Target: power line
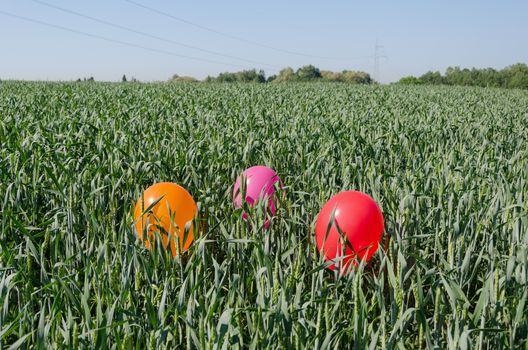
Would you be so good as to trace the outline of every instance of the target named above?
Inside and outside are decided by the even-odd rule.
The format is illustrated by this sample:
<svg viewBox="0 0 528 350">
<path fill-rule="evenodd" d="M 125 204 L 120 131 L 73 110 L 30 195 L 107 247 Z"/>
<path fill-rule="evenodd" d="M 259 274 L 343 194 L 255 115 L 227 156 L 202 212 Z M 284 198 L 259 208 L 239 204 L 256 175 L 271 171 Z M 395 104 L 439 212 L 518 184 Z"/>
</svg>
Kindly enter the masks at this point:
<svg viewBox="0 0 528 350">
<path fill-rule="evenodd" d="M 217 61 L 175 53 L 170 51 L 162 50 L 141 45 L 119 40 L 85 32 L 38 20 L 22 16 L 1 10 L 0 9 L 0 14 L 10 17 L 15 18 L 22 20 L 65 31 L 109 42 L 131 47 L 138 48 L 148 51 L 164 54 L 177 57 L 210 63 L 231 66 L 235 66 L 245 68 L 244 66 L 236 64 Z"/>
<path fill-rule="evenodd" d="M 237 60 L 244 61 L 249 63 L 267 66 L 276 68 L 280 68 L 274 65 L 256 61 L 250 60 L 240 57 L 232 55 L 225 54 L 191 45 L 169 39 L 152 34 L 144 32 L 128 27 L 117 24 L 94 17 L 61 7 L 39 0 L 31 0 L 32 2 L 51 8 L 83 18 L 87 19 L 109 26 L 130 32 L 151 38 L 169 43 L 175 45 L 181 46 L 192 49 L 211 54 Z"/>
<path fill-rule="evenodd" d="M 145 9 L 149 11 L 198 28 L 218 35 L 249 44 L 283 53 L 311 58 L 331 60 L 341 60 L 339 61 L 350 60 L 369 59 L 373 56 L 344 57 L 333 57 L 313 55 L 284 49 L 261 43 L 251 40 L 229 34 L 209 27 L 204 26 L 194 22 L 189 21 L 171 14 L 137 2 L 132 0 L 122 0 L 124 1 L 141 8 Z"/>
</svg>

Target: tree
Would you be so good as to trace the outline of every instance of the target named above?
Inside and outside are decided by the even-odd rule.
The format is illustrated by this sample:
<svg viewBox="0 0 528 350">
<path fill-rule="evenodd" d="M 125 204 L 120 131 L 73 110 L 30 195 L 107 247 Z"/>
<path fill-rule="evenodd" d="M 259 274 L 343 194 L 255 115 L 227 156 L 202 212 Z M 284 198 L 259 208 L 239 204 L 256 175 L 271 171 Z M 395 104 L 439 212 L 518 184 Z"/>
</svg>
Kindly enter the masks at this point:
<svg viewBox="0 0 528 350">
<path fill-rule="evenodd" d="M 346 70 L 341 73 L 342 77 L 342 81 L 349 83 L 360 84 L 369 84 L 373 83 L 373 81 L 369 74 L 364 72 L 350 71 Z"/>
<path fill-rule="evenodd" d="M 263 70 L 258 71 L 258 72 L 254 69 L 250 70 L 246 70 L 236 73 L 235 74 L 235 80 L 238 82 L 250 82 L 263 83 L 266 81 L 265 76 L 265 74 Z"/>
<path fill-rule="evenodd" d="M 302 81 L 311 81 L 316 79 L 321 78 L 321 74 L 319 70 L 319 69 L 312 65 L 307 65 L 298 69 L 296 73 L 297 79 L 297 80 Z"/>
<path fill-rule="evenodd" d="M 122 78 L 122 82 L 127 82 L 127 79 L 125 74 L 123 74 Z"/>
<path fill-rule="evenodd" d="M 504 69 L 504 74 L 507 82 L 506 87 L 511 88 L 521 88 L 528 89 L 528 65 L 519 63 L 508 67 Z"/>
<path fill-rule="evenodd" d="M 275 80 L 277 82 L 284 82 L 293 81 L 297 78 L 293 69 L 289 67 L 286 68 L 282 69 L 279 73 L 279 74 Z"/>
<path fill-rule="evenodd" d="M 273 82 L 277 77 L 277 75 L 272 75 L 268 77 L 266 81 L 268 83 Z"/>
<path fill-rule="evenodd" d="M 235 73 L 230 73 L 226 72 L 224 73 L 220 73 L 216 79 L 213 79 L 219 82 L 225 82 L 229 83 L 237 81 L 236 80 L 236 78 Z"/>
<path fill-rule="evenodd" d="M 321 77 L 324 81 L 335 82 L 342 82 L 342 74 L 338 72 L 328 71 L 325 70 L 320 72 L 321 73 Z"/>
<path fill-rule="evenodd" d="M 321 71 L 321 80 L 325 81 L 334 82 L 340 82 L 354 84 L 370 84 L 373 82 L 369 74 L 364 72 L 345 70 L 341 72 L 325 71 Z"/>
<path fill-rule="evenodd" d="M 436 72 L 429 71 L 421 76 L 420 79 L 423 83 L 428 84 L 442 84 L 443 82 L 443 78 L 440 72 L 436 71 Z"/>
<path fill-rule="evenodd" d="M 412 76 L 405 76 L 407 77 L 402 77 L 398 82 L 398 84 L 407 85 L 417 85 L 422 84 L 422 82 L 419 78 Z"/>
<path fill-rule="evenodd" d="M 259 83 L 265 83 L 266 81 L 265 72 L 262 70 L 257 71 L 255 68 L 251 70 L 245 70 L 237 72 L 228 72 L 220 73 L 216 78 L 208 76 L 205 81 L 208 82 L 238 83 L 246 83 L 250 82 Z"/>
<path fill-rule="evenodd" d="M 198 80 L 193 77 L 187 76 L 179 76 L 178 74 L 174 74 L 169 80 L 169 82 L 173 83 L 174 82 L 198 82 Z M 206 80 L 210 78 L 209 76 Z"/>
<path fill-rule="evenodd" d="M 353 71 L 345 70 L 341 72 L 321 71 L 316 67 L 312 65 L 306 65 L 297 69 L 297 71 L 290 67 L 285 68 L 280 71 L 278 75 L 272 75 L 266 79 L 264 70 L 245 70 L 237 72 L 227 72 L 221 73 L 216 77 L 208 76 L 204 82 L 219 82 L 228 83 L 235 82 L 239 83 L 252 82 L 256 83 L 285 82 L 303 82 L 322 81 L 341 82 L 355 84 L 371 84 L 373 81 L 368 73 L 357 71 Z M 179 80 L 180 76 L 174 75 L 171 81 Z"/>
<path fill-rule="evenodd" d="M 266 82 L 266 78 L 264 70 L 260 69 L 258 73 L 256 79 L 258 80 L 256 81 L 260 83 L 264 83 Z"/>
<path fill-rule="evenodd" d="M 521 63 L 517 63 L 498 71 L 492 68 L 486 68 L 480 69 L 474 68 L 470 69 L 466 68 L 462 69 L 459 67 L 447 67 L 444 77 L 438 72 L 430 71 L 418 78 L 412 77 L 405 77 L 400 79 L 399 83 L 404 84 L 416 84 L 420 83 L 429 84 L 440 84 L 470 86 L 492 87 L 515 88 L 528 89 L 528 65 Z"/>
<path fill-rule="evenodd" d="M 508 86 L 510 88 L 515 88 L 528 89 L 528 75 L 524 75 L 519 73 L 516 73 L 510 80 Z"/>
</svg>

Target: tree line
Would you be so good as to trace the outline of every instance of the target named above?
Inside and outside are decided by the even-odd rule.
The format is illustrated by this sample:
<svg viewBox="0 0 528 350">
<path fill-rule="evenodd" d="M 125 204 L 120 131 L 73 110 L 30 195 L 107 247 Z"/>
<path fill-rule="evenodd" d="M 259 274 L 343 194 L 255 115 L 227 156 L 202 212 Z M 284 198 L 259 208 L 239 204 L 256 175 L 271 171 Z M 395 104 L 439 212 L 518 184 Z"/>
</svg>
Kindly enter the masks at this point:
<svg viewBox="0 0 528 350">
<path fill-rule="evenodd" d="M 449 67 L 443 75 L 438 71 L 429 71 L 419 77 L 409 76 L 401 78 L 398 82 L 399 84 L 416 85 L 424 84 L 435 85 L 453 85 L 470 86 L 491 87 L 514 88 L 528 89 L 528 65 L 522 63 L 518 63 L 500 70 L 496 70 L 492 68 L 479 69 L 475 68 L 470 69 L 466 68 L 462 69 L 459 67 Z"/>
<path fill-rule="evenodd" d="M 236 72 L 224 72 L 215 77 L 209 76 L 203 81 L 208 82 L 233 83 L 246 83 L 297 82 L 313 82 L 317 81 L 326 82 L 336 82 L 356 84 L 370 84 L 375 83 L 368 73 L 357 71 L 346 70 L 339 72 L 335 72 L 326 70 L 322 70 L 312 65 L 306 65 L 295 70 L 291 67 L 283 68 L 277 75 L 273 75 L 266 77 L 265 71 L 255 69 Z M 168 82 L 199 82 L 194 78 L 186 76 L 179 76 L 175 74 Z"/>
<path fill-rule="evenodd" d="M 407 76 L 400 79 L 396 84 L 411 85 L 449 85 L 472 86 L 528 89 L 528 65 L 523 63 L 517 63 L 499 70 L 488 68 L 479 69 L 471 68 L 449 67 L 443 75 L 438 71 L 429 71 L 419 77 Z M 377 84 L 368 73 L 360 71 L 345 70 L 338 72 L 320 69 L 312 65 L 306 65 L 295 70 L 290 67 L 285 68 L 275 75 L 267 76 L 263 70 L 252 69 L 235 72 L 223 72 L 216 76 L 209 76 L 202 81 L 206 82 L 235 83 L 266 83 L 297 82 L 330 82 L 356 84 Z M 172 82 L 200 82 L 195 77 L 174 75 L 167 81 Z M 138 82 L 135 78 L 128 79 L 123 74 L 121 82 Z M 94 81 L 93 76 L 76 81 Z"/>
</svg>

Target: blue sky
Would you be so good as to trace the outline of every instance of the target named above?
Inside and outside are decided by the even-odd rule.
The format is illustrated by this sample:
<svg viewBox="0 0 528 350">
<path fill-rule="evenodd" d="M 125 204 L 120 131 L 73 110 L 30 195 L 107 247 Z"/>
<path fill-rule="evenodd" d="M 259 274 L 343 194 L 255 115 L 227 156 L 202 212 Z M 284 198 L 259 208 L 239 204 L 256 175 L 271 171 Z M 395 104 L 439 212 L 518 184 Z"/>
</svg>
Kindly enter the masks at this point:
<svg viewBox="0 0 528 350">
<path fill-rule="evenodd" d="M 92 76 L 97 80 L 118 81 L 123 74 L 145 81 L 165 80 L 174 74 L 195 76 L 200 79 L 220 72 L 254 68 L 264 69 L 268 75 L 278 72 L 279 68 L 289 66 L 296 68 L 310 63 L 322 69 L 336 70 L 351 69 L 373 73 L 374 63 L 373 57 L 376 40 L 382 45 L 385 58 L 380 60 L 380 81 L 389 83 L 407 75 L 419 75 L 429 70 L 445 71 L 448 66 L 501 68 L 517 62 L 528 62 L 528 0 L 493 1 L 341 1 L 285 1 L 195 0 L 191 1 L 133 0 L 145 5 L 215 30 L 261 44 L 305 54 L 294 55 L 222 36 L 148 11 L 123 0 L 40 0 L 54 5 L 162 38 L 231 56 L 223 57 L 143 36 L 59 11 L 28 0 L 0 0 L 1 11 L 119 41 L 163 51 L 149 51 L 49 27 L 0 14 L 0 79 L 67 80 Z M 207 62 L 175 56 L 177 54 L 216 62 Z M 234 57 L 260 63 L 250 63 Z M 319 56 L 338 58 L 327 59 Z"/>
</svg>

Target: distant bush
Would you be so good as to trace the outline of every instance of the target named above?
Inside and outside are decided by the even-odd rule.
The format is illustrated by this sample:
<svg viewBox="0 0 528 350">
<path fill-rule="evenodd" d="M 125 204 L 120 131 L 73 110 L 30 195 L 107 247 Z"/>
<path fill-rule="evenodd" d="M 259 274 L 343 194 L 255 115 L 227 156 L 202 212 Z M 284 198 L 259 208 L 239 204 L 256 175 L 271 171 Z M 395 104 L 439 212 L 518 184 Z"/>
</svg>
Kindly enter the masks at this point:
<svg viewBox="0 0 528 350">
<path fill-rule="evenodd" d="M 277 75 L 272 75 L 267 78 L 264 71 L 255 69 L 236 72 L 225 72 L 221 73 L 216 77 L 209 76 L 203 81 L 208 82 L 233 83 L 262 83 L 301 82 L 310 82 L 319 81 L 338 82 L 354 84 L 371 84 L 373 81 L 368 73 L 357 71 L 345 70 L 341 72 L 321 71 L 316 67 L 312 65 L 306 65 L 299 68 L 295 71 L 292 67 L 283 68 Z M 181 81 L 190 82 L 198 81 L 191 77 L 181 77 L 175 74 L 168 82 L 179 82 Z"/>
<path fill-rule="evenodd" d="M 407 76 L 402 78 L 401 78 L 398 83 L 400 84 L 407 85 L 418 85 L 423 83 L 419 78 L 412 76 Z"/>
<path fill-rule="evenodd" d="M 430 71 L 419 77 L 408 76 L 400 79 L 398 84 L 425 84 L 438 85 L 442 84 L 447 85 L 475 86 L 488 87 L 494 87 L 515 88 L 528 89 L 528 65 L 519 63 L 507 67 L 501 70 L 496 70 L 492 68 L 477 69 L 477 68 L 467 69 L 469 68 L 462 69 L 458 67 L 448 67 L 444 75 L 437 71 L 435 72 Z"/>
<path fill-rule="evenodd" d="M 319 69 L 312 65 L 307 65 L 298 69 L 296 73 L 295 74 L 297 79 L 295 80 L 300 81 L 312 81 L 321 78 L 321 74 Z"/>
<path fill-rule="evenodd" d="M 277 75 L 272 75 L 268 77 L 266 81 L 267 82 L 269 83 L 274 81 L 277 77 Z"/>
<path fill-rule="evenodd" d="M 169 80 L 170 83 L 177 82 L 198 82 L 198 80 L 193 77 L 187 76 L 180 76 L 176 74 L 174 74 Z"/>
<path fill-rule="evenodd" d="M 364 84 L 370 84 L 374 82 L 371 78 L 369 74 L 364 72 L 350 71 L 344 70 L 341 74 L 343 82 L 347 83 Z"/>
<path fill-rule="evenodd" d="M 208 82 L 215 82 L 232 83 L 236 82 L 245 83 L 249 82 L 262 83 L 266 82 L 265 74 L 263 70 L 258 70 L 260 71 L 254 69 L 250 70 L 246 70 L 238 72 L 232 72 L 234 73 L 229 72 L 221 73 L 216 77 L 212 77 L 208 76 L 205 81 Z"/>
<path fill-rule="evenodd" d="M 75 81 L 78 82 L 94 82 L 95 80 L 93 76 L 88 78 L 85 77 L 81 79 L 82 78 L 79 78 Z"/>
<path fill-rule="evenodd" d="M 284 82 L 295 81 L 296 79 L 296 75 L 293 69 L 289 67 L 288 67 L 281 70 L 276 78 L 275 80 L 274 78 L 274 82 Z"/>
<path fill-rule="evenodd" d="M 299 81 L 303 82 L 310 81 L 317 81 L 338 82 L 356 84 L 371 84 L 373 81 L 368 73 L 356 71 L 345 70 L 341 72 L 335 72 L 326 70 L 322 71 L 312 65 L 308 65 L 300 68 L 295 72 L 292 68 L 288 67 L 280 71 L 278 76 L 272 81 L 277 82 L 290 82 Z"/>
</svg>

